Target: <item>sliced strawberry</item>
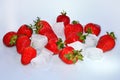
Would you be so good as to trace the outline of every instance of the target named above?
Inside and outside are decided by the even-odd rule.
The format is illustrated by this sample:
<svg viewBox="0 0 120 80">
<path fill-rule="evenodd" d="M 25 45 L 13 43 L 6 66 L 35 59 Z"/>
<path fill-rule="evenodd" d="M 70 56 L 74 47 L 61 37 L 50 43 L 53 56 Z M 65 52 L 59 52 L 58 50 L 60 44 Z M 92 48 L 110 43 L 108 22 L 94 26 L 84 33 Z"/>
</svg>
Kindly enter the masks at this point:
<svg viewBox="0 0 120 80">
<path fill-rule="evenodd" d="M 36 57 L 37 53 L 37 52 L 33 47 L 29 46 L 29 47 L 24 48 L 23 52 L 22 50 L 21 63 L 24 65 L 28 65 L 31 61 L 32 59 Z"/>
<path fill-rule="evenodd" d="M 104 53 L 105 52 L 112 50 L 115 46 L 116 43 L 115 40 L 116 39 L 114 33 L 112 32 L 110 33 L 106 32 L 108 33 L 100 37 L 99 41 L 98 42 L 96 47 L 102 49 Z"/>
<path fill-rule="evenodd" d="M 101 29 L 100 25 L 92 23 L 89 23 L 85 25 L 84 30 L 86 33 L 96 34 L 94 35 L 98 36 L 100 34 L 101 30 Z"/>
<path fill-rule="evenodd" d="M 32 28 L 29 26 L 25 24 L 21 26 L 20 27 L 17 32 L 17 33 L 20 37 L 20 35 L 25 35 L 29 37 L 30 38 L 33 32 Z"/>
<path fill-rule="evenodd" d="M 5 46 L 10 47 L 14 46 L 16 44 L 17 34 L 16 32 L 12 31 L 8 32 L 3 36 L 3 42 Z"/>
<path fill-rule="evenodd" d="M 70 17 L 65 14 L 68 14 L 64 11 L 60 13 L 62 14 L 60 15 L 58 15 L 56 21 L 57 22 L 63 22 L 65 26 L 70 23 Z"/>
<path fill-rule="evenodd" d="M 62 61 L 67 64 L 74 64 L 79 60 L 83 60 L 83 57 L 81 53 L 80 52 L 82 51 L 74 50 L 74 48 L 67 46 L 68 47 L 63 48 L 60 53 L 59 56 Z"/>
<path fill-rule="evenodd" d="M 31 41 L 27 36 L 23 35 L 21 35 L 21 37 L 20 35 L 16 41 L 16 48 L 18 53 L 21 54 L 22 54 L 22 52 L 24 49 L 25 48 L 29 46 L 30 46 Z"/>
</svg>

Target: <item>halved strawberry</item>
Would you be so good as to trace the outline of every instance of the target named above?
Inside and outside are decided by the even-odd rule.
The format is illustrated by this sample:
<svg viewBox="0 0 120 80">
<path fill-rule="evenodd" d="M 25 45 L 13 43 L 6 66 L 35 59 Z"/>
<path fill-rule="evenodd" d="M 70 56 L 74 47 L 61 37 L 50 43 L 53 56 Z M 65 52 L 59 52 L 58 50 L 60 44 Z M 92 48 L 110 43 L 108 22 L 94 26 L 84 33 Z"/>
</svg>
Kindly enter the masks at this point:
<svg viewBox="0 0 120 80">
<path fill-rule="evenodd" d="M 74 64 L 79 60 L 83 60 L 83 57 L 81 53 L 80 52 L 82 51 L 74 50 L 74 48 L 68 46 L 64 48 L 63 48 L 60 53 L 59 56 L 59 57 L 64 63 L 69 64 Z"/>
<path fill-rule="evenodd" d="M 25 24 L 21 26 L 20 27 L 17 32 L 18 36 L 23 35 L 25 35 L 29 37 L 30 38 L 33 32 L 32 28 L 29 26 Z"/>
<path fill-rule="evenodd" d="M 56 22 L 63 22 L 64 23 L 64 27 L 65 26 L 70 23 L 70 17 L 65 14 L 68 14 L 64 11 L 62 12 L 61 13 L 61 14 L 57 16 Z"/>
<path fill-rule="evenodd" d="M 6 33 L 3 37 L 3 42 L 5 46 L 10 47 L 14 46 L 16 44 L 17 34 L 17 33 L 13 31 L 10 31 Z"/>
<path fill-rule="evenodd" d="M 24 49 L 22 52 L 21 59 L 21 63 L 24 65 L 26 65 L 30 63 L 32 59 L 36 57 L 37 53 L 37 52 L 33 47 L 29 46 L 25 48 Z"/>
<path fill-rule="evenodd" d="M 99 41 L 98 42 L 96 47 L 102 49 L 104 53 L 105 52 L 112 50 L 115 46 L 116 42 L 115 41 L 116 38 L 113 32 L 110 33 L 106 32 L 108 33 L 100 37 Z"/>
<path fill-rule="evenodd" d="M 100 25 L 93 23 L 89 23 L 85 25 L 84 29 L 85 33 L 89 33 L 94 34 L 97 36 L 100 34 L 101 30 L 101 29 Z"/>
<path fill-rule="evenodd" d="M 22 54 L 22 52 L 24 49 L 25 48 L 29 46 L 30 46 L 31 40 L 27 37 L 29 36 L 23 35 L 21 35 L 21 37 L 20 35 L 16 41 L 16 48 L 18 53 L 21 54 Z"/>
</svg>

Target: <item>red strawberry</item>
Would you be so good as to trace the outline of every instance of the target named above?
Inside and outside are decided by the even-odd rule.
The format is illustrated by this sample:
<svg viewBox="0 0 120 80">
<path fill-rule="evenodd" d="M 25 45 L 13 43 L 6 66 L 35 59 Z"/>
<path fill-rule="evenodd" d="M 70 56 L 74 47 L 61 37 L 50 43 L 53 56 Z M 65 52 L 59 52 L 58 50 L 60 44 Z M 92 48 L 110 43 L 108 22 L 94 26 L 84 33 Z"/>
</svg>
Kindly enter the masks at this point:
<svg viewBox="0 0 120 80">
<path fill-rule="evenodd" d="M 8 32 L 3 36 L 3 42 L 5 46 L 10 47 L 14 46 L 16 44 L 17 34 L 16 32 L 12 31 Z"/>
<path fill-rule="evenodd" d="M 30 46 L 31 41 L 27 36 L 23 35 L 21 35 L 21 37 L 20 35 L 16 41 L 16 48 L 18 53 L 22 54 L 23 49 L 29 46 Z"/>
<path fill-rule="evenodd" d="M 33 32 L 32 28 L 29 26 L 25 24 L 21 26 L 20 27 L 17 32 L 18 35 L 26 35 L 30 38 Z"/>
<path fill-rule="evenodd" d="M 94 35 L 98 36 L 100 34 L 101 30 L 101 29 L 100 25 L 92 23 L 89 23 L 85 25 L 84 30 L 86 33 L 96 34 Z"/>
<path fill-rule="evenodd" d="M 49 50 L 53 52 L 53 54 L 59 54 L 60 50 L 64 47 L 64 42 L 63 44 L 62 39 L 57 39 L 53 38 L 55 39 L 50 39 L 45 47 Z"/>
<path fill-rule="evenodd" d="M 81 33 L 77 32 L 79 33 L 73 32 L 75 33 L 68 34 L 70 35 L 66 38 L 65 43 L 66 44 L 73 43 L 71 42 L 79 41 L 83 43 L 84 43 L 85 40 L 87 35 L 83 35 L 83 33 L 79 32 Z"/>
<path fill-rule="evenodd" d="M 72 23 L 65 26 L 64 31 L 65 37 L 67 38 L 70 34 L 75 33 L 79 33 L 77 32 L 82 33 L 83 33 L 83 26 L 77 21 L 72 21 Z"/>
<path fill-rule="evenodd" d="M 74 48 L 68 46 L 64 48 L 63 48 L 60 53 L 59 56 L 61 60 L 67 64 L 73 64 L 77 62 L 79 60 L 83 60 L 83 57 L 81 53 L 80 52 L 82 51 L 74 50 Z"/>
<path fill-rule="evenodd" d="M 60 13 L 62 14 L 60 15 L 58 15 L 56 21 L 57 22 L 63 22 L 65 26 L 70 23 L 70 20 L 69 16 L 65 15 L 68 14 L 64 11 Z"/>
<path fill-rule="evenodd" d="M 57 37 L 53 30 L 52 29 L 50 25 L 47 21 L 43 20 L 40 20 L 38 16 L 37 22 L 36 20 L 35 22 L 34 20 L 35 24 L 34 26 L 36 27 L 36 33 L 43 35 L 45 35 L 48 39 L 48 40 L 52 38 L 56 38 L 57 40 Z"/>
<path fill-rule="evenodd" d="M 115 46 L 115 38 L 116 40 L 114 33 L 112 31 L 110 34 L 108 33 L 105 35 L 101 36 L 98 42 L 96 47 L 102 49 L 103 51 L 104 52 L 112 50 Z"/>
<path fill-rule="evenodd" d="M 36 57 L 37 53 L 37 52 L 33 47 L 29 46 L 29 47 L 24 48 L 23 52 L 22 50 L 21 63 L 24 65 L 26 65 L 30 63 L 32 59 Z"/>
</svg>

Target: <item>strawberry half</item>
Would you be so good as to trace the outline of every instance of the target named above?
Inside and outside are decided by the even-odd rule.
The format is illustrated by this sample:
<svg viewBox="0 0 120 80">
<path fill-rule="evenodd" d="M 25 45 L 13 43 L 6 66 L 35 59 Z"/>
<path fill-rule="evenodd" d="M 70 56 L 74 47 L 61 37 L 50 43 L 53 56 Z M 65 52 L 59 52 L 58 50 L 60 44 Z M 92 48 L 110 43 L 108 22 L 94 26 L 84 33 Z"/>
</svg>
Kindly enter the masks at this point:
<svg viewBox="0 0 120 80">
<path fill-rule="evenodd" d="M 85 33 L 89 33 L 94 34 L 97 36 L 100 34 L 101 30 L 101 29 L 100 25 L 92 23 L 89 23 L 85 25 L 84 29 Z"/>
<path fill-rule="evenodd" d="M 83 60 L 83 57 L 81 53 L 80 52 L 82 51 L 74 50 L 74 48 L 68 46 L 64 48 L 63 48 L 60 53 L 59 56 L 59 57 L 64 63 L 69 64 L 74 64 L 79 60 Z"/>
<path fill-rule="evenodd" d="M 8 32 L 3 36 L 3 42 L 5 46 L 10 47 L 14 46 L 16 44 L 17 34 L 16 32 L 12 31 Z"/>
<path fill-rule="evenodd" d="M 24 65 L 26 65 L 30 63 L 32 59 L 36 57 L 37 53 L 37 52 L 33 47 L 29 46 L 29 47 L 24 48 L 23 52 L 22 50 L 21 63 Z"/>
<path fill-rule="evenodd" d="M 25 35 L 29 37 L 30 38 L 33 32 L 32 28 L 29 26 L 25 24 L 21 26 L 20 27 L 17 32 L 18 36 L 23 35 Z"/>
<path fill-rule="evenodd" d="M 107 31 L 107 34 L 100 37 L 100 39 L 99 39 L 96 47 L 102 49 L 103 51 L 104 52 L 112 50 L 115 46 L 116 42 L 115 41 L 116 38 L 113 32 L 109 33 Z"/>
<path fill-rule="evenodd" d="M 57 22 L 63 22 L 64 23 L 64 27 L 65 26 L 70 23 L 70 19 L 69 16 L 65 15 L 68 14 L 64 11 L 60 13 L 62 14 L 60 15 L 58 15 L 56 21 Z"/>
<path fill-rule="evenodd" d="M 22 54 L 22 52 L 24 49 L 25 48 L 29 46 L 30 46 L 31 40 L 27 37 L 29 36 L 23 35 L 21 35 L 21 37 L 20 35 L 16 41 L 16 48 L 18 53 L 21 54 Z"/>
</svg>

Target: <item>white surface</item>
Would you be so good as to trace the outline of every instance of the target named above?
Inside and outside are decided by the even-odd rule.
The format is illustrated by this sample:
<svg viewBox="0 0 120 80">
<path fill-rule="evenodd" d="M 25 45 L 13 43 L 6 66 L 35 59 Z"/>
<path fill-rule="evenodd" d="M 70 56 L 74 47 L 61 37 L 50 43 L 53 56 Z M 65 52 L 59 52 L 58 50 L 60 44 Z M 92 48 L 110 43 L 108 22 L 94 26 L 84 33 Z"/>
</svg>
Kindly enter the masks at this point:
<svg viewBox="0 0 120 80">
<path fill-rule="evenodd" d="M 49 0 L 51 1 L 45 0 L 1 0 L 0 3 L 0 28 L 1 26 L 0 33 L 0 46 L 1 44 L 0 51 L 0 79 L 3 80 L 120 80 L 120 49 L 120 35 L 119 37 L 120 31 L 119 33 L 120 27 L 120 11 L 119 6 L 120 0 L 91 0 Z M 16 51 L 15 47 L 11 48 L 7 48 L 3 45 L 2 40 L 3 35 L 8 31 L 15 30 L 17 30 L 20 25 L 25 24 L 23 23 L 30 24 L 34 22 L 31 20 L 35 20 L 37 16 L 48 21 L 51 25 L 55 24 L 56 16 L 63 10 L 67 11 L 68 15 L 70 16 L 71 20 L 79 20 L 80 23 L 84 25 L 88 23 L 89 22 L 93 22 L 101 25 L 102 29 L 102 33 L 99 35 L 105 34 L 106 31 L 114 31 L 116 35 L 117 39 L 116 45 L 114 49 L 111 51 L 104 54 L 103 59 L 99 61 L 95 61 L 87 59 L 87 58 L 82 62 L 78 62 L 77 64 L 73 65 L 67 65 L 61 62 L 57 55 L 53 57 L 49 64 L 47 64 L 44 68 L 31 66 L 32 65 L 24 66 L 20 63 L 20 56 Z"/>
</svg>

